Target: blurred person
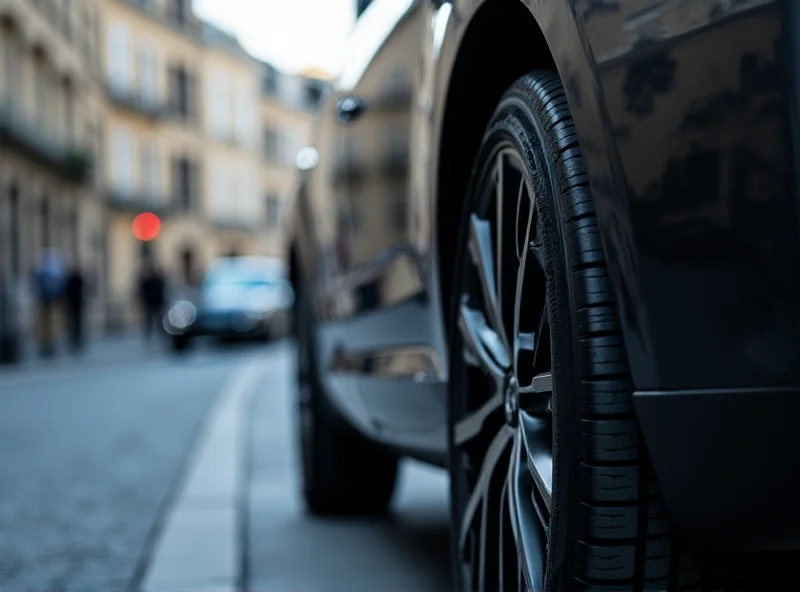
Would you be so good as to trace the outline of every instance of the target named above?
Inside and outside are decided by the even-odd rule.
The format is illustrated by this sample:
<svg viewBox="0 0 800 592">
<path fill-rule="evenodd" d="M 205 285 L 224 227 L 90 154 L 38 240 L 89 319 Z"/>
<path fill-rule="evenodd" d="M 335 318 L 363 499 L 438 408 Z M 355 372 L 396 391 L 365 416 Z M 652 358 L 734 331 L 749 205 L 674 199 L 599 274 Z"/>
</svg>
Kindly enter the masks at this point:
<svg viewBox="0 0 800 592">
<path fill-rule="evenodd" d="M 86 281 L 78 263 L 72 266 L 66 279 L 63 296 L 64 298 L 65 314 L 67 321 L 67 328 L 70 346 L 74 352 L 79 352 L 83 349 L 84 341 L 84 311 L 86 299 Z"/>
<path fill-rule="evenodd" d="M 153 330 L 158 330 L 166 301 L 166 279 L 157 264 L 151 259 L 146 259 L 139 278 L 138 293 L 143 315 L 144 331 L 146 339 L 150 341 L 153 335 Z"/>
<path fill-rule="evenodd" d="M 34 290 L 37 302 L 37 334 L 40 356 L 49 357 L 55 353 L 55 331 L 56 308 L 63 292 L 65 280 L 65 272 L 62 260 L 58 252 L 52 249 L 48 249 L 41 252 L 34 274 Z"/>
</svg>

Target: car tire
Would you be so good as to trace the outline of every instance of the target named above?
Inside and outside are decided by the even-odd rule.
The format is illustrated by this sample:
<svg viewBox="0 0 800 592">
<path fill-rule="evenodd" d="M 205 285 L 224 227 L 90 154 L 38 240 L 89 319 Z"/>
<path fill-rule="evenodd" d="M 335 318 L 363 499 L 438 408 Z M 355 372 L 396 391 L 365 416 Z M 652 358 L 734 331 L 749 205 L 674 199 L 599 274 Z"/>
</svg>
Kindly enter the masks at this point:
<svg viewBox="0 0 800 592">
<path fill-rule="evenodd" d="M 698 564 L 675 553 L 667 519 L 641 440 L 634 412 L 629 367 L 591 195 L 566 96 L 557 74 L 538 70 L 519 79 L 506 91 L 488 126 L 476 160 L 462 220 L 451 314 L 451 371 L 449 406 L 449 437 L 455 578 L 459 590 L 521 589 L 568 590 L 610 586 L 613 590 L 682 589 L 698 584 L 702 574 Z M 479 393 L 486 375 L 486 393 Z"/>
<path fill-rule="evenodd" d="M 302 310 L 296 311 L 298 402 L 298 420 L 304 496 L 308 510 L 313 514 L 328 515 L 355 514 L 380 514 L 388 511 L 395 486 L 398 464 L 397 457 L 360 435 L 330 403 L 318 375 L 314 329 L 309 306 L 304 306 Z M 298 297 L 298 304 L 304 302 Z"/>
<path fill-rule="evenodd" d="M 185 352 L 189 348 L 190 342 L 190 338 L 186 335 L 174 335 L 171 340 L 171 343 L 173 352 L 180 354 Z"/>
</svg>

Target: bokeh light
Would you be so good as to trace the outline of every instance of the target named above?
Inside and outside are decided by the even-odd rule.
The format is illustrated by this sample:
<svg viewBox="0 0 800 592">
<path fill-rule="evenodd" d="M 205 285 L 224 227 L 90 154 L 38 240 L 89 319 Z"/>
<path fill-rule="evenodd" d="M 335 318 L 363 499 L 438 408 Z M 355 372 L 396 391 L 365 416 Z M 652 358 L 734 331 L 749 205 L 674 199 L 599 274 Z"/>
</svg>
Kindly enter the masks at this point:
<svg viewBox="0 0 800 592">
<path fill-rule="evenodd" d="M 161 222 L 159 218 L 156 214 L 149 212 L 145 212 L 136 216 L 133 222 L 132 227 L 133 233 L 136 238 L 141 241 L 151 241 L 157 237 L 161 228 Z"/>
</svg>

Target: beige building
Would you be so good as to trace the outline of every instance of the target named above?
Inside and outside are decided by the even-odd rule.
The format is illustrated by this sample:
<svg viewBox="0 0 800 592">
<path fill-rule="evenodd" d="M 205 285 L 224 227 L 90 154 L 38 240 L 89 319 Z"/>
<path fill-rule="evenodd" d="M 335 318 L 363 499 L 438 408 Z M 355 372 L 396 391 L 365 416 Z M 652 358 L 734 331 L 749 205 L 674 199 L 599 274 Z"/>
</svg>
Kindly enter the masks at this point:
<svg viewBox="0 0 800 592">
<path fill-rule="evenodd" d="M 98 327 L 102 321 L 106 262 L 104 258 L 105 230 L 98 190 L 101 107 L 102 97 L 97 86 L 97 0 L 4 0 L 0 5 L 0 277 L 9 278 L 21 307 L 22 330 L 30 333 L 32 317 L 32 293 L 29 278 L 40 251 L 45 248 L 57 248 L 68 262 L 80 263 L 92 287 L 88 321 Z"/>
<path fill-rule="evenodd" d="M 108 101 L 104 134 L 106 164 L 103 181 L 109 212 L 109 255 L 113 263 L 109 278 L 114 317 L 120 325 L 129 324 L 135 318 L 136 275 L 144 254 L 152 254 L 176 287 L 196 282 L 212 259 L 227 254 L 254 254 L 259 251 L 257 241 L 264 217 L 258 184 L 258 169 L 261 150 L 258 121 L 259 71 L 257 63 L 243 51 L 234 38 L 196 19 L 189 0 L 99 0 L 102 8 L 101 59 Z M 163 229 L 155 240 L 143 244 L 132 235 L 133 217 L 147 210 L 160 215 Z"/>
<path fill-rule="evenodd" d="M 263 165 L 261 171 L 261 190 L 264 198 L 265 231 L 262 237 L 262 247 L 265 253 L 280 256 L 284 255 L 283 216 L 287 202 L 295 190 L 297 153 L 312 143 L 312 131 L 316 114 L 326 95 L 328 84 L 326 75 L 321 72 L 309 72 L 299 75 L 291 75 L 281 72 L 268 64 L 261 63 L 262 76 L 260 112 L 263 137 Z"/>
<path fill-rule="evenodd" d="M 229 254 L 252 255 L 262 254 L 257 240 L 264 230 L 264 210 L 258 181 L 262 149 L 259 131 L 259 64 L 247 54 L 233 37 L 205 23 L 204 29 L 203 78 L 202 92 L 205 109 L 203 129 L 206 140 L 204 144 L 204 185 L 206 189 L 205 210 L 214 230 L 214 249 L 217 256 Z"/>
</svg>

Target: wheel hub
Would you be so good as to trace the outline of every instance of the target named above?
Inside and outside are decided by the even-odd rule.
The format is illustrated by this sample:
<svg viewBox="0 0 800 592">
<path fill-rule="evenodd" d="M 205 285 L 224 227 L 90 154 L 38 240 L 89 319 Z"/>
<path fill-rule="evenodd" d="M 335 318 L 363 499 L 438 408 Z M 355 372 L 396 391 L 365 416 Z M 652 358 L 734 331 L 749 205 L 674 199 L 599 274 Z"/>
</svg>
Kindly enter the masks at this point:
<svg viewBox="0 0 800 592">
<path fill-rule="evenodd" d="M 504 403 L 506 422 L 510 427 L 516 427 L 518 423 L 519 403 L 519 391 L 516 378 L 512 376 L 509 380 L 506 390 Z"/>
</svg>

